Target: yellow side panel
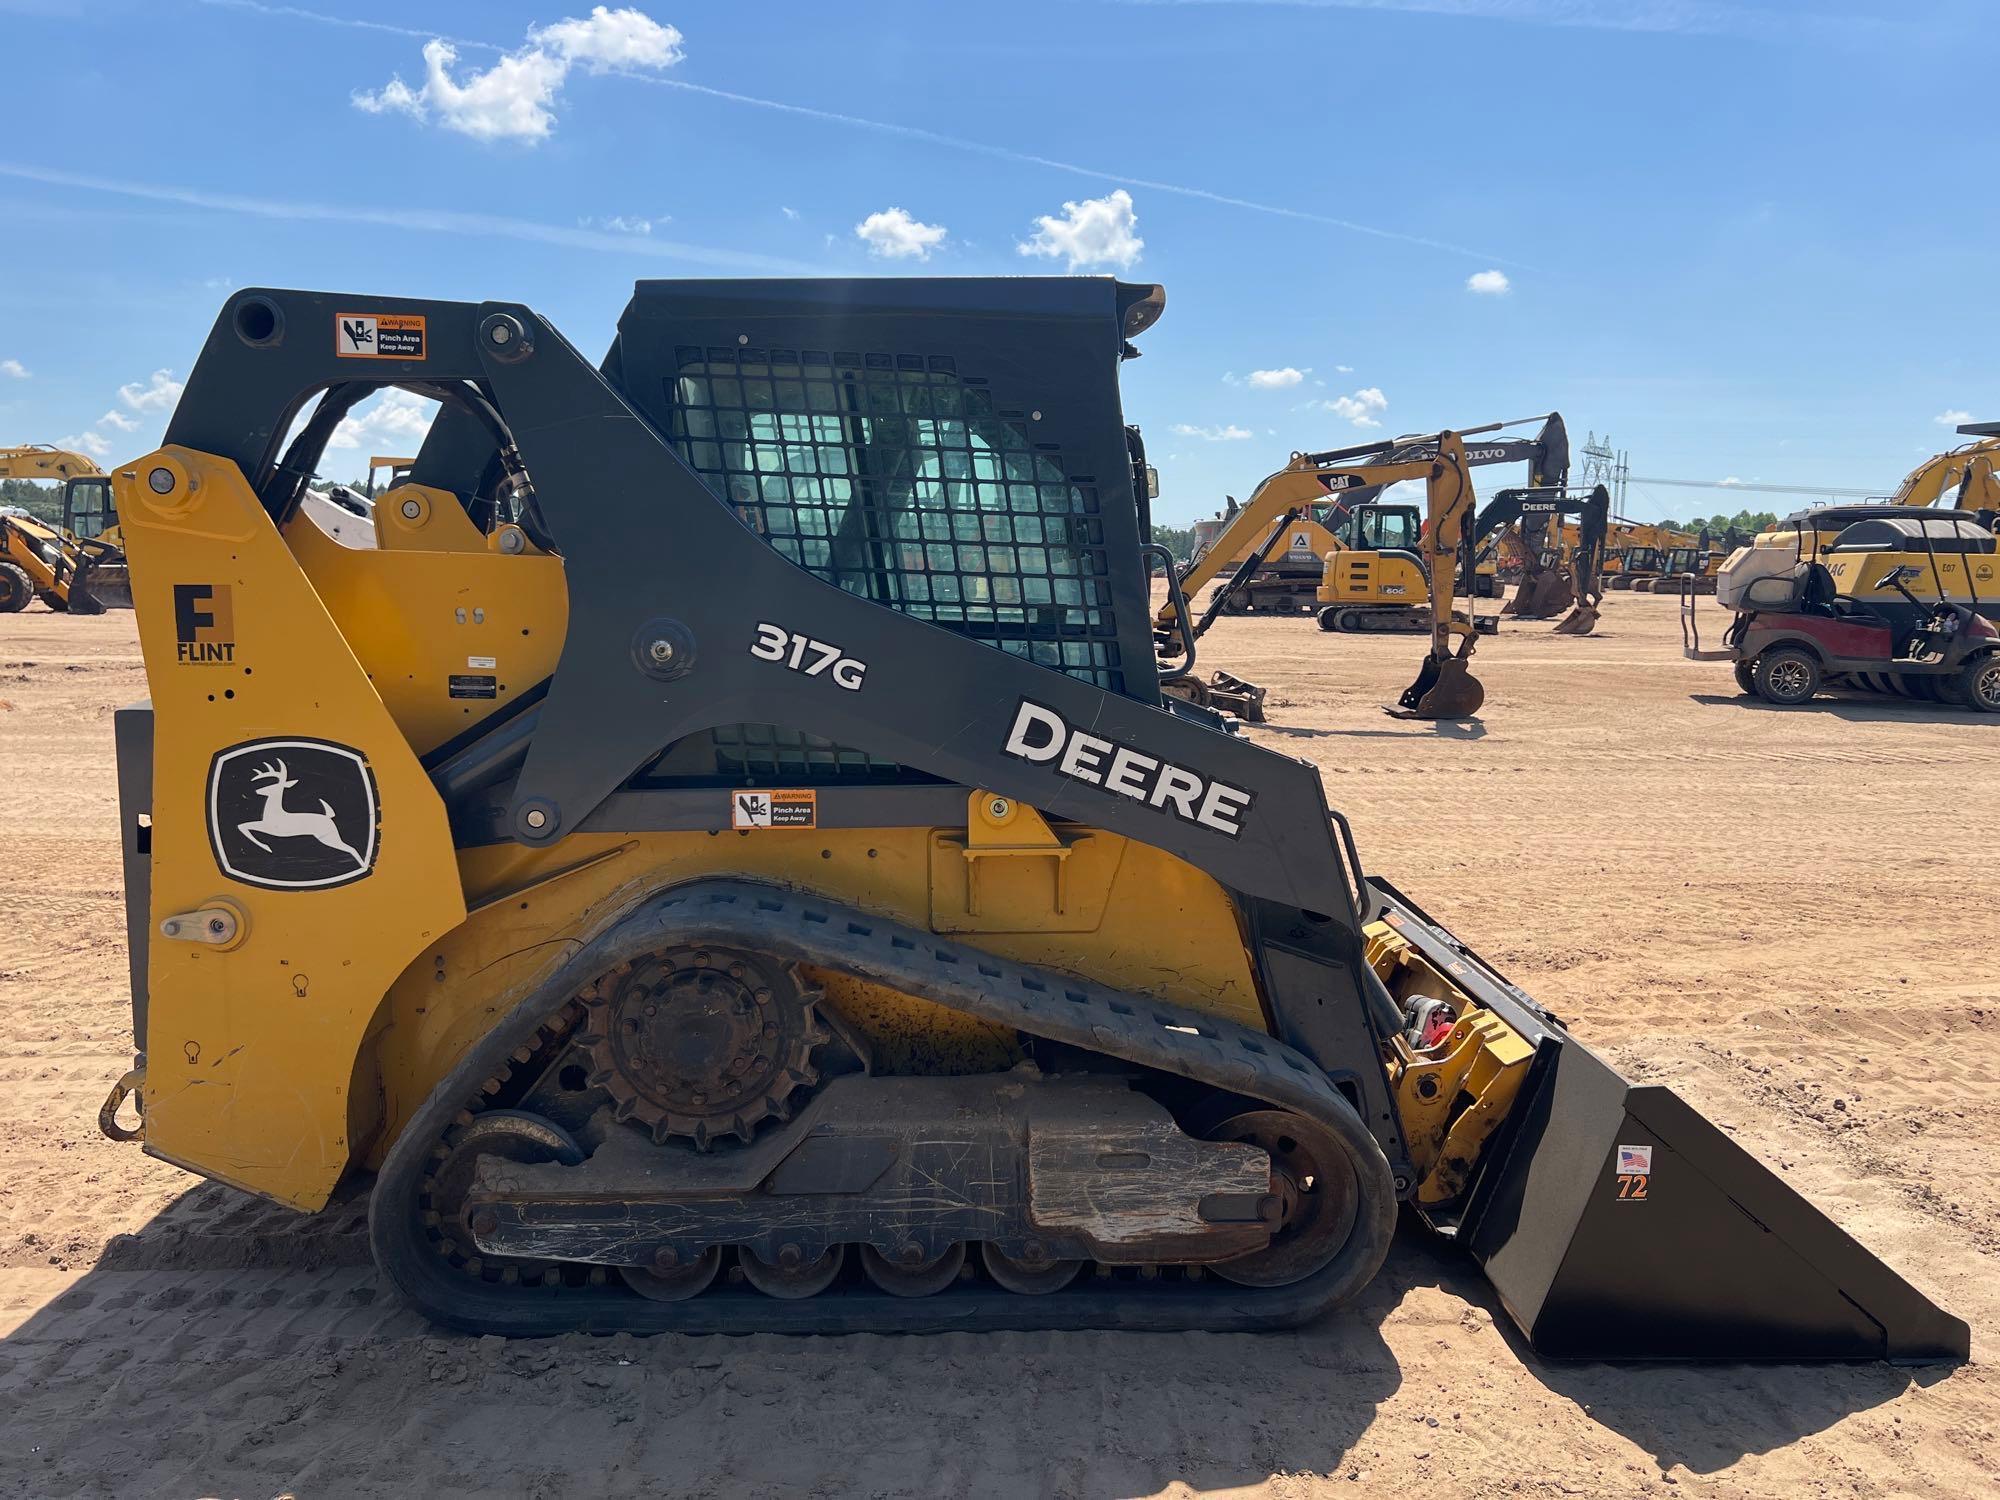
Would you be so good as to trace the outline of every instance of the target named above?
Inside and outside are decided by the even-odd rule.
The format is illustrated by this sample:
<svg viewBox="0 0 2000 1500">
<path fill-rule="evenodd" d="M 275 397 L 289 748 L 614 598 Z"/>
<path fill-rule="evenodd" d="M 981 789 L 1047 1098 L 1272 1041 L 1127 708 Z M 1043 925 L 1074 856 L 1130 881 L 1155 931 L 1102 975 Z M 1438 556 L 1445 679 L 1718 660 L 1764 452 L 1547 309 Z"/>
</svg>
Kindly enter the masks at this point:
<svg viewBox="0 0 2000 1500">
<path fill-rule="evenodd" d="M 963 895 L 962 878 L 940 894 L 932 889 L 935 829 L 916 828 L 573 836 L 543 851 L 510 844 L 461 851 L 461 870 L 474 910 L 462 926 L 422 953 L 394 985 L 374 1048 L 380 1087 L 374 1156 L 468 1046 L 560 965 L 574 948 L 663 887 L 711 875 L 771 880 L 928 929 L 935 908 L 948 914 Z M 1103 915 L 1092 930 L 1038 931 L 1026 888 L 1006 891 L 1021 930 L 981 932 L 971 941 L 1002 956 L 1084 975 L 1266 1030 L 1256 984 L 1229 897 L 1210 877 L 1159 851 L 1108 833 L 1062 827 L 1065 839 L 1086 833 L 1104 857 L 1070 876 L 1074 901 Z M 831 984 L 828 995 L 849 1021 L 873 1038 L 884 1066 L 918 1065 L 928 1069 L 1004 1065 L 1006 1050 L 988 1027 L 939 1014 L 939 1006 L 877 988 Z"/>
<path fill-rule="evenodd" d="M 1407 558 L 1371 552 L 1346 551 L 1334 554 L 1327 561 L 1324 581 L 1318 595 L 1319 603 L 1360 605 L 1419 605 L 1428 595 L 1421 570 Z"/>
<path fill-rule="evenodd" d="M 285 540 L 390 713 L 418 754 L 428 753 L 545 679 L 554 669 L 566 632 L 567 600 L 561 559 L 533 552 L 510 556 L 489 550 L 453 498 L 446 495 L 415 529 L 395 512 L 378 524 L 378 534 L 397 543 L 383 550 L 343 547 L 301 513 L 287 525 Z M 393 495 L 428 500 L 437 493 L 406 486 Z"/>
<path fill-rule="evenodd" d="M 233 464 L 172 447 L 121 470 L 114 481 L 131 561 L 136 610 L 155 714 L 149 1019 L 145 1097 L 147 1150 L 177 1163 L 308 1210 L 323 1205 L 349 1158 L 349 1091 L 357 1052 L 384 993 L 417 954 L 462 922 L 465 910 L 445 810 L 408 743 L 319 597 Z M 363 753 L 372 772 L 381 828 L 371 871 L 336 888 L 275 890 L 225 876 L 211 847 L 206 797 L 213 759 L 228 747 L 292 736 L 332 741 Z M 241 937 L 226 949 L 162 936 L 162 919 L 220 903 L 241 914 Z M 203 589 L 199 649 L 182 650 L 175 586 Z"/>
</svg>

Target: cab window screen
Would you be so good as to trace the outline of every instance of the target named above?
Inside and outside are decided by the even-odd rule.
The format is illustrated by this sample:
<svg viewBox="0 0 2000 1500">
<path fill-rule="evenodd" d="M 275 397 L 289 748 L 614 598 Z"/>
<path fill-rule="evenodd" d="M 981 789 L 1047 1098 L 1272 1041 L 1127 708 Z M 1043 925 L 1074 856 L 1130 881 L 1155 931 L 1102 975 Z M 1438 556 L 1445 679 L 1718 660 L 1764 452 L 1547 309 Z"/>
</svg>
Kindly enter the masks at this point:
<svg viewBox="0 0 2000 1500">
<path fill-rule="evenodd" d="M 949 357 L 775 350 L 681 348 L 668 390 L 670 439 L 690 466 L 781 554 L 832 584 L 1050 667 L 1122 692 L 1099 497 L 1095 484 L 1071 481 L 1062 456 L 1032 442 L 1025 414 L 998 411 L 983 383 L 960 376 Z"/>
</svg>

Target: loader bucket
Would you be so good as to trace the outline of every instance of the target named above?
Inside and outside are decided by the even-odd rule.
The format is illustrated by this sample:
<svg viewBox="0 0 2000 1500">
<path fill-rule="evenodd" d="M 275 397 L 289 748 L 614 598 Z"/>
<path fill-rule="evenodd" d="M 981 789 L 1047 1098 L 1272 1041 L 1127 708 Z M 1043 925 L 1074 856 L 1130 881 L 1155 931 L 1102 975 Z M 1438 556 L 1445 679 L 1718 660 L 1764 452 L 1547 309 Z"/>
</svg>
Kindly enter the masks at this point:
<svg viewBox="0 0 2000 1500">
<path fill-rule="evenodd" d="M 1490 1149 L 1454 1230 L 1457 1240 L 1481 1264 L 1510 1314 L 1540 1354 L 1554 1358 L 1615 1359 L 1964 1361 L 1969 1355 L 1968 1325 L 1939 1308 L 1668 1088 L 1629 1083 L 1379 878 L 1389 920 L 1419 948 L 1460 965 L 1456 977 L 1536 1046 L 1536 1055 L 1510 1117 Z"/>
<path fill-rule="evenodd" d="M 1459 719 L 1472 717 L 1484 702 L 1484 687 L 1471 673 L 1463 656 L 1442 655 L 1434 651 L 1427 655 L 1416 679 L 1401 695 L 1395 708 L 1386 709 L 1394 716 L 1415 719 Z"/>
<path fill-rule="evenodd" d="M 72 582 L 70 593 L 70 608 L 73 613 L 96 614 L 109 609 L 132 609 L 133 605 L 128 566 L 122 562 L 91 565 Z"/>
<path fill-rule="evenodd" d="M 1599 620 L 1599 609 L 1590 603 L 1580 603 L 1553 627 L 1553 633 L 1580 635 L 1591 634 Z"/>
</svg>

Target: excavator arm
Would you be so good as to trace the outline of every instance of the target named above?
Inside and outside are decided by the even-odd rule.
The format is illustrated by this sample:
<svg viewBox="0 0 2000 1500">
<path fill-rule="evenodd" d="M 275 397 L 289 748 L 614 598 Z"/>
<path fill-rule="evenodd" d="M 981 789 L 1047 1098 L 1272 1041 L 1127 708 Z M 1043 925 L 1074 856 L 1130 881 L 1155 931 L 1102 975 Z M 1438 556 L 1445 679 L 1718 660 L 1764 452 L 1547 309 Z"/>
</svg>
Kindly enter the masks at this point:
<svg viewBox="0 0 2000 1500">
<path fill-rule="evenodd" d="M 64 481 L 73 478 L 102 478 L 104 472 L 88 456 L 46 445 L 0 446 L 0 478 L 19 478 Z"/>
</svg>

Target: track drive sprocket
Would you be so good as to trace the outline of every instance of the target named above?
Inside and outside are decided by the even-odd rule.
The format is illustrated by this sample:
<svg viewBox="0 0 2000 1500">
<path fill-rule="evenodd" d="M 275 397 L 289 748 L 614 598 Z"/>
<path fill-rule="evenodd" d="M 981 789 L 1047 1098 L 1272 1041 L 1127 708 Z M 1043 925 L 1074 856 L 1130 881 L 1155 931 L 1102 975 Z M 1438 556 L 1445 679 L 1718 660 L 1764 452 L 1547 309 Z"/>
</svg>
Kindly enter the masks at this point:
<svg viewBox="0 0 2000 1500">
<path fill-rule="evenodd" d="M 789 1120 L 796 1096 L 821 1080 L 814 1051 L 832 1038 L 815 1014 L 823 992 L 806 985 L 799 966 L 725 947 L 679 947 L 639 957 L 604 974 L 579 996 L 588 1011 L 578 1043 L 590 1059 L 589 1082 L 613 1096 L 615 1117 L 647 1127 L 656 1143 L 685 1138 L 701 1150 L 728 1136 L 747 1143 L 766 1120 Z"/>
</svg>

